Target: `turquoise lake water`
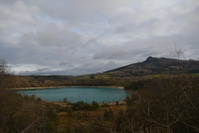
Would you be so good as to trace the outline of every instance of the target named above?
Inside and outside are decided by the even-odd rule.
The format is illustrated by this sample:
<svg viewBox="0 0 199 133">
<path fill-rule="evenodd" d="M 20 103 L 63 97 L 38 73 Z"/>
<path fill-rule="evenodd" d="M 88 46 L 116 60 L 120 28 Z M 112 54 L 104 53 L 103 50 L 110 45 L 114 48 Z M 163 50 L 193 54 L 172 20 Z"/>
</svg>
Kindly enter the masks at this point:
<svg viewBox="0 0 199 133">
<path fill-rule="evenodd" d="M 101 103 L 106 103 L 119 101 L 120 102 L 124 100 L 127 95 L 127 93 L 125 90 L 117 88 L 111 88 L 93 87 L 67 87 L 63 88 L 53 88 L 37 90 L 21 90 L 17 92 L 20 93 L 23 95 L 34 95 L 37 97 L 39 97 L 44 100 L 51 101 L 63 101 L 64 98 L 67 98 L 68 101 L 73 102 L 83 101 L 89 103 L 90 103 L 93 101 L 95 101 Z"/>
</svg>

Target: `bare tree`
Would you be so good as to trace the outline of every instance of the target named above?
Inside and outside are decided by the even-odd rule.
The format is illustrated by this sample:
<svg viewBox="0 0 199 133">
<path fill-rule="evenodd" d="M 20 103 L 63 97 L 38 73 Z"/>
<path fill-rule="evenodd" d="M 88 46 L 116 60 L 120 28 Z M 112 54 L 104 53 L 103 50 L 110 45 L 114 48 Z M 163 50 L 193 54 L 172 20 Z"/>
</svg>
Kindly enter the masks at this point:
<svg viewBox="0 0 199 133">
<path fill-rule="evenodd" d="M 8 69 L 8 67 L 6 61 L 4 59 L 0 59 L 0 75 L 5 74 L 7 73 Z"/>
<path fill-rule="evenodd" d="M 10 67 L 9 67 L 4 59 L 0 59 L 0 89 L 9 88 L 14 87 L 14 83 L 15 79 L 14 76 L 11 71 Z"/>
</svg>

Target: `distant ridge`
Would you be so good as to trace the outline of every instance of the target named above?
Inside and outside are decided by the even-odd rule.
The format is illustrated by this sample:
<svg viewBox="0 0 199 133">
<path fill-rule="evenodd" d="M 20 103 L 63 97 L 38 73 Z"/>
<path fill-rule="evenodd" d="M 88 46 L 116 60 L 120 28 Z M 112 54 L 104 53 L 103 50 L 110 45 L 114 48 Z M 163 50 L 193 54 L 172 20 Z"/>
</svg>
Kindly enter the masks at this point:
<svg viewBox="0 0 199 133">
<path fill-rule="evenodd" d="M 149 56 L 145 61 L 137 63 L 132 64 L 118 68 L 104 72 L 104 73 L 109 75 L 112 76 L 126 77 L 131 76 L 135 76 L 152 75 L 165 73 L 172 74 L 178 74 L 183 72 L 186 73 L 199 73 L 199 61 L 191 60 L 182 60 L 167 58 L 161 57 L 163 58 L 157 58 Z"/>
</svg>

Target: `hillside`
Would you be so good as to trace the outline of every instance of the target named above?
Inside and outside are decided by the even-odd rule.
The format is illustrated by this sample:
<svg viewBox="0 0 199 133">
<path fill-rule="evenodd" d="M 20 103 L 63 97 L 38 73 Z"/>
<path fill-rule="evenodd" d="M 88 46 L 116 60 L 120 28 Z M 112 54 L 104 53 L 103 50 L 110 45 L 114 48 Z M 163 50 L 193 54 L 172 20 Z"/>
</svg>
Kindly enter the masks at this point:
<svg viewBox="0 0 199 133">
<path fill-rule="evenodd" d="M 190 74 L 199 73 L 199 61 L 189 60 L 190 61 L 165 58 L 160 58 L 148 57 L 145 61 L 137 63 L 132 64 L 115 69 L 104 72 L 105 73 L 92 74 L 77 76 L 73 76 L 53 75 L 43 76 L 39 75 L 21 76 L 16 76 L 16 88 L 33 87 L 43 87 L 62 86 L 122 86 L 127 83 L 125 82 L 131 81 L 134 76 L 156 75 L 163 74 L 175 74 L 186 73 Z"/>
<path fill-rule="evenodd" d="M 182 60 L 166 58 L 161 58 L 149 57 L 143 62 L 141 62 L 132 64 L 122 67 L 104 72 L 104 74 L 106 74 L 112 76 L 120 77 L 137 76 L 151 75 L 160 74 L 168 74 L 166 73 L 172 74 L 176 74 L 184 72 L 185 73 L 199 73 L 199 61 L 191 60 Z"/>
</svg>

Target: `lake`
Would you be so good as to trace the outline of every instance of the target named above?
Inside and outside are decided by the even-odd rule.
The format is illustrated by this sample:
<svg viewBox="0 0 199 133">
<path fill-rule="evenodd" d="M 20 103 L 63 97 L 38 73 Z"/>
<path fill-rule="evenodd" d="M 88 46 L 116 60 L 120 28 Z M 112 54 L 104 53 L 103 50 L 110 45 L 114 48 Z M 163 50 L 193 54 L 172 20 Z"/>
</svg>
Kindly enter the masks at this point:
<svg viewBox="0 0 199 133">
<path fill-rule="evenodd" d="M 24 90 L 16 91 L 19 93 L 23 95 L 35 95 L 35 96 L 47 101 L 63 101 L 64 98 L 67 98 L 67 100 L 74 103 L 74 102 L 83 101 L 89 103 L 90 103 L 93 101 L 95 101 L 99 103 L 107 103 L 119 101 L 120 102 L 124 100 L 127 95 L 127 93 L 125 90 L 118 88 L 114 88 L 96 87 L 64 87 L 60 88 L 51 88 L 31 90 Z"/>
</svg>

